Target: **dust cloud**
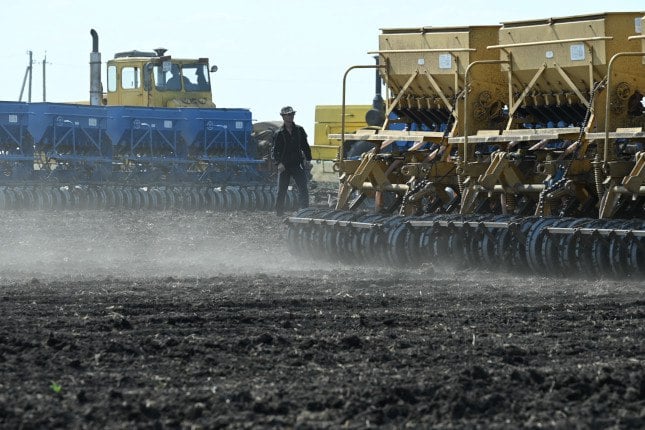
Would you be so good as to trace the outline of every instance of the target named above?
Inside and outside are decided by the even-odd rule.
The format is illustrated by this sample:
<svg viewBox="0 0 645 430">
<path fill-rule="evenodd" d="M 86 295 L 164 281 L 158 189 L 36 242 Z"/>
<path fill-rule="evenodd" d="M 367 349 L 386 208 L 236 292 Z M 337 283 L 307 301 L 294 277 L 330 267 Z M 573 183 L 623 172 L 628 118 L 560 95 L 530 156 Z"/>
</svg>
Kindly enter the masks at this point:
<svg viewBox="0 0 645 430">
<path fill-rule="evenodd" d="M 620 291 L 643 291 L 643 284 L 637 280 L 592 280 L 547 278 L 460 268 L 457 262 L 451 266 L 429 263 L 417 268 L 363 266 L 307 260 L 291 255 L 287 248 L 286 227 L 282 219 L 269 212 L 147 211 L 6 211 L 2 212 L 0 258 L 0 285 L 16 281 L 87 280 L 106 278 L 204 278 L 225 275 L 250 275 L 283 276 L 290 279 L 307 278 L 343 286 L 348 294 L 360 285 L 377 285 L 385 291 L 404 288 L 410 285 L 420 286 L 422 295 L 448 287 L 467 295 L 483 291 L 492 294 L 552 294 L 560 292 L 578 292 L 589 295 L 599 295 Z"/>
<path fill-rule="evenodd" d="M 2 213 L 0 257 L 0 282 L 16 279 L 51 278 L 150 277 L 200 277 L 224 274 L 254 274 L 258 273 L 277 274 L 298 269 L 305 263 L 296 261 L 288 252 L 285 239 L 286 229 L 281 219 L 268 212 L 249 212 L 227 213 L 172 211 L 155 212 L 143 211 L 68 211 L 64 212 L 24 211 L 7 211 Z M 306 263 L 307 268 L 331 268 L 328 264 Z"/>
</svg>

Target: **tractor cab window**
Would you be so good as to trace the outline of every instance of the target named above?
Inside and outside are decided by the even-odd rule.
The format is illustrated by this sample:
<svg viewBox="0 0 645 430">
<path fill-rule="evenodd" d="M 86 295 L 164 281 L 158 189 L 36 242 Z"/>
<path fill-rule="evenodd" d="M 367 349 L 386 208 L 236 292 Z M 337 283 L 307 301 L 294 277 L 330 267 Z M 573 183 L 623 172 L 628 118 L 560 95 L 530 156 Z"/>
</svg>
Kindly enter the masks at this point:
<svg viewBox="0 0 645 430">
<path fill-rule="evenodd" d="M 180 66 L 177 64 L 172 64 L 168 62 L 160 65 L 155 65 L 153 68 L 153 74 L 157 90 L 164 91 L 181 91 L 181 75 Z"/>
<path fill-rule="evenodd" d="M 107 71 L 107 86 L 108 92 L 115 92 L 117 89 L 117 70 L 116 66 L 112 65 L 109 65 Z"/>
<path fill-rule="evenodd" d="M 208 68 L 206 64 L 187 64 L 183 66 L 183 74 L 187 79 L 190 83 L 190 85 L 186 87 L 186 91 L 210 91 L 210 84 L 209 79 Z"/>
<path fill-rule="evenodd" d="M 140 74 L 139 67 L 123 67 L 121 71 L 121 85 L 122 89 L 138 89 L 141 85 L 140 78 Z"/>
<path fill-rule="evenodd" d="M 210 85 L 207 65 L 201 64 L 171 64 L 171 66 L 165 65 L 155 65 L 153 68 L 153 74 L 157 91 L 181 91 L 182 89 L 187 92 L 202 91 L 210 91 Z"/>
</svg>

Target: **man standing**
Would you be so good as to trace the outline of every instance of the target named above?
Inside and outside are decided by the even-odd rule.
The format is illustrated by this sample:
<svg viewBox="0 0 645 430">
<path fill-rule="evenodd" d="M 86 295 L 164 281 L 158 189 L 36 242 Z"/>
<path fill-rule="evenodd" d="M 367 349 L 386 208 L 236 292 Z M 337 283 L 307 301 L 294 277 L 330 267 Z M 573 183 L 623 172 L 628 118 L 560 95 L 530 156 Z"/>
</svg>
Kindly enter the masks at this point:
<svg viewBox="0 0 645 430">
<path fill-rule="evenodd" d="M 305 208 L 309 206 L 309 198 L 307 185 L 308 171 L 311 167 L 312 154 L 304 128 L 294 123 L 295 112 L 291 106 L 286 106 L 281 109 L 280 113 L 283 120 L 283 126 L 278 129 L 274 136 L 272 152 L 272 158 L 277 165 L 278 175 L 278 191 L 276 205 L 276 212 L 278 216 L 284 215 L 284 207 L 285 199 L 290 180 L 292 176 L 299 191 L 299 198 L 300 208 Z"/>
</svg>

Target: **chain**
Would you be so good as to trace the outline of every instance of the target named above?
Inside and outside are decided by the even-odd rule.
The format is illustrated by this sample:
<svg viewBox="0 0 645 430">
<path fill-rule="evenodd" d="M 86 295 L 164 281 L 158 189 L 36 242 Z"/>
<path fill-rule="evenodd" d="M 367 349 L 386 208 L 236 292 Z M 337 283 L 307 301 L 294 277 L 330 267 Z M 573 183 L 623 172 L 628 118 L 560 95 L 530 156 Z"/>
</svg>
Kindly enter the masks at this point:
<svg viewBox="0 0 645 430">
<path fill-rule="evenodd" d="M 568 172 L 573 162 L 577 157 L 579 148 L 584 135 L 585 126 L 587 125 L 593 109 L 593 103 L 596 93 L 603 88 L 604 88 L 607 78 L 605 77 L 593 87 L 590 96 L 589 103 L 586 110 L 584 119 L 580 125 L 578 138 L 573 145 L 575 145 L 575 150 L 568 160 L 565 163 L 561 178 L 540 192 L 538 203 L 537 215 L 544 216 L 544 209 L 546 197 L 547 195 L 564 186 L 568 178 Z"/>
<path fill-rule="evenodd" d="M 415 194 L 423 189 L 427 185 L 432 182 L 428 179 L 424 179 L 418 181 L 414 183 L 414 185 L 407 190 L 402 199 L 399 213 L 403 215 L 403 210 L 405 206 L 409 203 L 410 198 Z M 453 166 L 443 175 L 435 180 L 435 182 L 439 182 L 448 176 L 457 166 Z"/>
<path fill-rule="evenodd" d="M 404 206 L 408 203 L 412 195 L 418 192 L 426 186 L 429 182 L 429 180 L 422 180 L 418 181 L 411 187 L 407 190 L 402 199 L 401 210 L 402 210 Z"/>
</svg>

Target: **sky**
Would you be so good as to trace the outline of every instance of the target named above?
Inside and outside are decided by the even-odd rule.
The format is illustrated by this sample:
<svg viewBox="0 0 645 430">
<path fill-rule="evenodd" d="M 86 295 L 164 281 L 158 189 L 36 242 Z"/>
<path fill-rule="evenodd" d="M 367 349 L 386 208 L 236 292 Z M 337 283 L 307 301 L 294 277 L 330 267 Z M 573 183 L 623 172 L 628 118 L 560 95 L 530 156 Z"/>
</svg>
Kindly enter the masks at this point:
<svg viewBox="0 0 645 430">
<path fill-rule="evenodd" d="M 105 62 L 121 51 L 167 48 L 169 55 L 186 58 L 207 57 L 219 70 L 211 75 L 214 100 L 219 108 L 249 108 L 255 121 L 279 120 L 280 107 L 291 104 L 297 112 L 295 121 L 305 127 L 312 143 L 315 105 L 341 104 L 343 73 L 351 65 L 374 64 L 369 51 L 378 50 L 378 36 L 382 28 L 435 26 L 442 27 L 498 24 L 502 22 L 586 14 L 610 11 L 645 11 L 644 0 L 584 1 L 543 0 L 538 2 L 497 0 L 462 0 L 458 2 L 423 0 L 247 0 L 223 1 L 190 0 L 181 2 L 137 0 L 100 2 L 89 0 L 24 0 L 3 3 L 0 30 L 3 47 L 0 58 L 3 69 L 0 81 L 0 100 L 18 101 L 28 61 L 27 51 L 33 51 L 32 102 L 43 101 L 43 61 L 46 57 L 46 97 L 48 102 L 71 102 L 89 99 L 89 63 L 92 44 L 90 28 L 98 32 L 103 64 L 102 73 L 105 88 Z M 347 85 L 347 104 L 370 104 L 374 95 L 374 70 L 357 70 L 350 73 Z M 28 100 L 26 87 L 22 101 Z"/>
</svg>

